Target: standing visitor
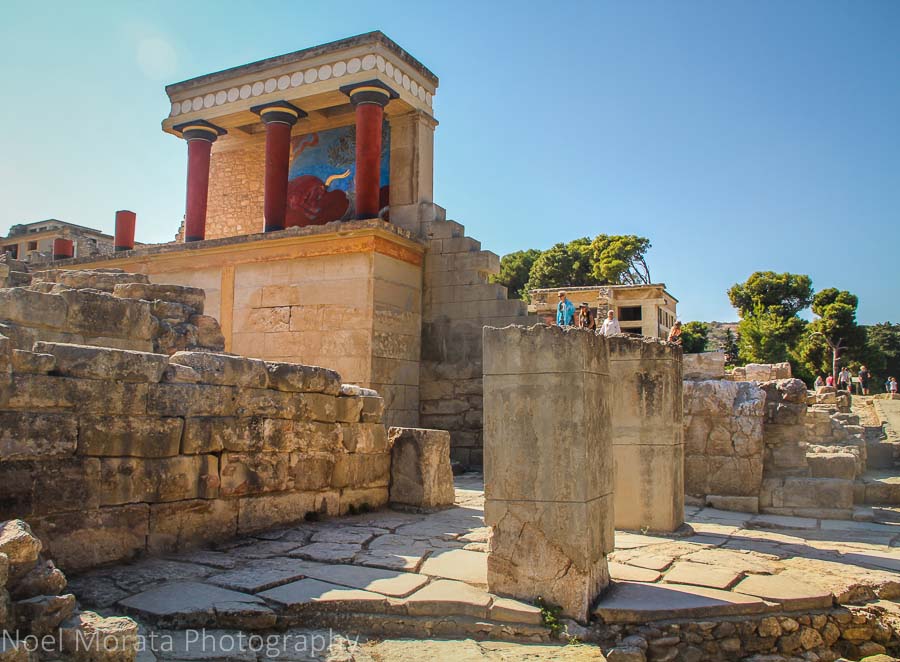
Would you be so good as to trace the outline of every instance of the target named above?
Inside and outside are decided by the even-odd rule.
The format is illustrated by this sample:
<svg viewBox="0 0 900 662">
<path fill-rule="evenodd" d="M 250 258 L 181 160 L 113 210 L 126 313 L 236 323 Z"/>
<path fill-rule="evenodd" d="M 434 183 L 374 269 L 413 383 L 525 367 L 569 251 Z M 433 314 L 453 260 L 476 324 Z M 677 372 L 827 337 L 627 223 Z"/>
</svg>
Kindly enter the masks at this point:
<svg viewBox="0 0 900 662">
<path fill-rule="evenodd" d="M 556 323 L 559 326 L 572 326 L 573 324 L 575 312 L 575 308 L 573 303 L 567 299 L 567 294 L 564 290 L 558 293 L 559 301 L 557 308 Z"/>
<path fill-rule="evenodd" d="M 829 374 L 826 379 L 826 385 L 832 387 L 834 386 L 834 378 L 833 374 Z"/>
<path fill-rule="evenodd" d="M 890 382 L 890 387 L 889 391 L 891 394 L 898 395 L 898 381 L 896 377 L 890 377 L 889 384 Z"/>
<path fill-rule="evenodd" d="M 838 383 L 839 390 L 849 390 L 851 381 L 851 376 L 849 371 L 846 366 L 842 368 L 839 374 Z"/>
<path fill-rule="evenodd" d="M 863 395 L 869 395 L 869 384 L 870 374 L 868 370 L 865 365 L 862 365 L 858 375 L 860 387 Z"/>
<path fill-rule="evenodd" d="M 594 330 L 596 329 L 596 322 L 594 316 L 591 312 L 587 302 L 582 302 L 581 306 L 578 312 L 577 320 L 576 324 L 578 328 Z"/>
<path fill-rule="evenodd" d="M 618 321 L 616 320 L 614 311 L 610 309 L 607 314 L 607 318 L 602 322 L 600 333 L 605 336 L 620 334 L 621 330 Z"/>
<path fill-rule="evenodd" d="M 817 390 L 822 387 L 825 386 L 825 381 L 821 374 L 816 379 L 814 383 L 814 389 Z"/>
<path fill-rule="evenodd" d="M 680 345 L 682 344 L 682 325 L 681 321 L 676 321 L 668 335 L 667 341 L 673 343 Z"/>
</svg>

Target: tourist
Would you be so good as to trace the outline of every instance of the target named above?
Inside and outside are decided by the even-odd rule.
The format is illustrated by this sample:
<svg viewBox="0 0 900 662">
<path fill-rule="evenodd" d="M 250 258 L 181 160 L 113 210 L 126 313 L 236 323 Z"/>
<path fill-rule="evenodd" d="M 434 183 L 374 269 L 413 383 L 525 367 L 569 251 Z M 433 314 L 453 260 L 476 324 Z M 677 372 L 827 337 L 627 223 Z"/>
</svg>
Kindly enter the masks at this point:
<svg viewBox="0 0 900 662">
<path fill-rule="evenodd" d="M 596 322 L 594 316 L 591 312 L 587 302 L 582 302 L 582 303 L 578 312 L 577 320 L 576 324 L 578 328 L 594 330 L 596 329 Z"/>
<path fill-rule="evenodd" d="M 820 388 L 825 386 L 825 381 L 821 374 L 816 379 L 814 383 L 814 389 L 817 390 Z"/>
<path fill-rule="evenodd" d="M 892 376 L 889 380 L 889 393 L 894 394 L 894 395 L 898 394 L 898 380 Z"/>
<path fill-rule="evenodd" d="M 885 383 L 884 382 L 885 393 L 890 393 L 891 391 L 891 377 L 887 377 Z"/>
<path fill-rule="evenodd" d="M 839 374 L 838 381 L 838 386 L 839 390 L 849 390 L 851 381 L 851 376 L 849 371 L 846 366 L 842 368 Z"/>
<path fill-rule="evenodd" d="M 557 307 L 556 322 L 557 326 L 572 326 L 573 324 L 575 312 L 575 308 L 573 303 L 567 299 L 567 294 L 564 290 L 558 293 L 559 302 Z"/>
<path fill-rule="evenodd" d="M 621 333 L 621 330 L 618 321 L 616 320 L 614 311 L 610 309 L 607 314 L 607 317 L 602 324 L 600 331 L 601 335 L 608 336 L 616 335 Z"/>
<path fill-rule="evenodd" d="M 863 395 L 869 395 L 869 384 L 870 374 L 868 370 L 864 364 L 860 368 L 858 375 L 859 383 Z"/>
<path fill-rule="evenodd" d="M 682 344 L 682 325 L 681 321 L 676 321 L 673 326 L 668 335 L 667 342 L 674 343 L 680 345 Z"/>
<path fill-rule="evenodd" d="M 829 374 L 826 379 L 826 385 L 832 387 L 834 386 L 834 378 L 833 374 Z"/>
</svg>

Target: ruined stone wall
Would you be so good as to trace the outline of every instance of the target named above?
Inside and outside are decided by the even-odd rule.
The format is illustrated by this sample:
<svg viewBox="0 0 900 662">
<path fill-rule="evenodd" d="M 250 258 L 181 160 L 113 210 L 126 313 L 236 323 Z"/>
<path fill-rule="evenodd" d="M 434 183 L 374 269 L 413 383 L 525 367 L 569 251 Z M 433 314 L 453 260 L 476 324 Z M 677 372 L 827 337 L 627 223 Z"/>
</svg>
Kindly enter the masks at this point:
<svg viewBox="0 0 900 662">
<path fill-rule="evenodd" d="M 615 520 L 617 528 L 637 530 L 674 531 L 684 522 L 684 452 L 682 386 L 682 355 L 679 347 L 655 339 L 624 336 L 608 337 L 610 382 L 609 390 L 613 451 L 615 462 Z"/>
<path fill-rule="evenodd" d="M 482 467 L 483 382 L 482 377 L 482 329 L 486 326 L 526 325 L 537 323 L 537 317 L 527 315 L 527 306 L 524 301 L 507 299 L 506 287 L 490 282 L 490 276 L 499 272 L 499 256 L 481 249 L 481 243 L 465 235 L 465 227 L 453 221 L 433 221 L 422 224 L 421 233 L 430 242 L 425 258 L 420 385 L 420 423 L 424 427 L 448 430 L 451 434 L 451 458 L 466 467 Z"/>
<path fill-rule="evenodd" d="M 16 349 L 30 350 L 36 341 L 53 341 L 163 353 L 186 349 L 204 349 L 221 351 L 224 347 L 224 340 L 217 319 L 204 314 L 205 293 L 196 288 L 150 284 L 145 275 L 125 273 L 120 270 L 96 271 L 59 271 L 54 270 L 34 273 L 30 284 L 24 287 L 0 289 L 0 332 L 6 335 Z"/>
<path fill-rule="evenodd" d="M 210 164 L 210 181 L 207 212 L 206 239 L 210 239 L 263 232 L 264 225 L 265 142 L 261 140 L 241 149 L 220 150 L 214 144 Z"/>
<path fill-rule="evenodd" d="M 387 502 L 391 458 L 382 419 L 384 402 L 375 392 L 342 385 L 338 374 L 328 369 L 206 352 L 182 351 L 172 355 L 45 341 L 36 341 L 29 352 L 2 336 L 0 340 L 0 519 L 26 517 L 46 547 L 65 570 L 78 570 L 148 552 L 159 553 L 302 519 L 309 513 L 339 514 L 364 506 L 377 507 Z M 23 294 L 60 298 L 76 322 L 96 294 L 72 289 L 57 295 L 0 289 L 0 296 L 14 302 Z M 149 318 L 149 303 L 106 296 L 104 303 L 136 305 Z"/>
<path fill-rule="evenodd" d="M 757 384 L 750 382 L 735 382 L 716 379 L 712 380 L 684 380 L 685 491 L 690 496 L 717 507 L 754 512 L 758 511 L 758 498 L 763 476 L 764 452 L 763 430 L 766 394 Z"/>
</svg>

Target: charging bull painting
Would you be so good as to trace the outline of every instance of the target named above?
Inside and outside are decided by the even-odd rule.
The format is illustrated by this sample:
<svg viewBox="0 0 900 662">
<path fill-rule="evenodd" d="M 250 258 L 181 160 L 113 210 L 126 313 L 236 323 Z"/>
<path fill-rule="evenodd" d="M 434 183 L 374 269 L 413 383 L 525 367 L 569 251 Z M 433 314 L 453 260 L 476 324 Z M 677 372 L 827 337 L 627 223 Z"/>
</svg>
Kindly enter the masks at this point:
<svg viewBox="0 0 900 662">
<path fill-rule="evenodd" d="M 355 125 L 298 136 L 292 139 L 287 202 L 286 226 L 297 226 L 318 225 L 337 220 L 348 220 L 355 216 L 354 178 L 355 174 Z M 390 163 L 389 127 L 386 122 L 383 127 L 380 184 L 380 208 L 388 206 Z"/>
</svg>

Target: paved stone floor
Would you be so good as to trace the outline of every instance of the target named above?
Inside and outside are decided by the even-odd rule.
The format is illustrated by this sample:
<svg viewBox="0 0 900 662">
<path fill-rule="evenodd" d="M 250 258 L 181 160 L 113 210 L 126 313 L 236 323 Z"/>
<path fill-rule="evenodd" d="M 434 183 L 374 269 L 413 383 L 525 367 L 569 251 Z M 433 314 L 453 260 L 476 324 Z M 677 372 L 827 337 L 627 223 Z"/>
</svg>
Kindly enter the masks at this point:
<svg viewBox="0 0 900 662">
<path fill-rule="evenodd" d="M 69 586 L 83 605 L 106 614 L 127 612 L 153 630 L 207 627 L 259 632 L 294 627 L 332 627 L 344 633 L 365 629 L 383 641 L 398 633 L 378 624 L 390 623 L 423 637 L 517 638 L 547 644 L 539 611 L 533 606 L 486 593 L 486 543 L 489 530 L 483 526 L 482 476 L 471 474 L 458 477 L 456 507 L 429 515 L 385 511 L 279 529 L 202 550 L 95 571 L 72 579 Z M 817 609 L 833 605 L 900 598 L 900 524 L 807 519 L 688 508 L 685 515 L 691 529 L 683 536 L 662 536 L 618 531 L 610 566 L 615 585 L 599 600 L 595 614 L 606 623 L 631 623 L 663 618 L 684 618 Z M 528 647 L 457 642 L 459 659 L 528 659 Z M 366 646 L 373 659 L 407 659 L 403 642 L 381 641 Z M 599 659 L 596 648 L 575 647 L 569 659 Z M 161 655 L 159 660 L 232 659 Z M 302 657 L 234 657 L 238 660 L 309 659 Z M 419 648 L 412 660 L 427 657 Z"/>
</svg>

